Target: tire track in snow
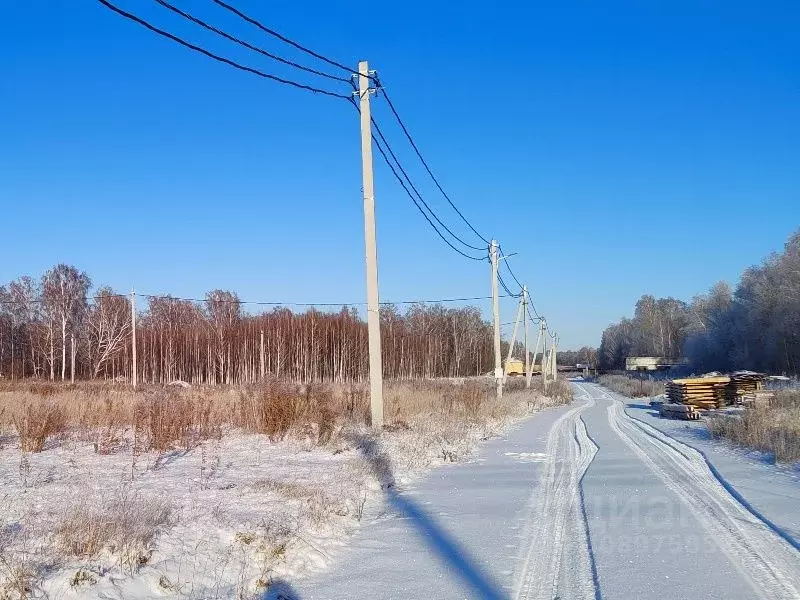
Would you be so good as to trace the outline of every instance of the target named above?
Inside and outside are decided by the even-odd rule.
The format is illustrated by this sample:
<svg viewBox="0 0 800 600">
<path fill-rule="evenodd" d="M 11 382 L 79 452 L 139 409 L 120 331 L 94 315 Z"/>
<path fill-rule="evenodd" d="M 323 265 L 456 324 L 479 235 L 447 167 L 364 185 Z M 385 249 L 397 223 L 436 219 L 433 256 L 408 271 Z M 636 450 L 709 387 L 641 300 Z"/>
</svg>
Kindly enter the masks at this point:
<svg viewBox="0 0 800 600">
<path fill-rule="evenodd" d="M 590 439 L 580 414 L 595 403 L 591 395 L 582 389 L 588 401 L 568 411 L 554 423 L 548 435 L 545 464 L 539 486 L 532 492 L 518 564 L 521 568 L 517 577 L 513 597 L 518 600 L 551 600 L 559 595 L 560 586 L 569 591 L 571 597 L 593 597 L 595 592 L 585 527 L 575 527 L 580 522 L 574 515 L 581 515 L 579 490 L 581 478 L 596 454 L 598 448 Z M 565 548 L 568 540 L 570 545 L 569 562 L 564 562 Z"/>
<path fill-rule="evenodd" d="M 625 413 L 622 403 L 603 392 L 612 401 L 607 410 L 609 425 L 620 438 L 683 502 L 711 535 L 720 549 L 749 583 L 759 598 L 794 600 L 800 597 L 800 553 L 734 498 L 712 473 L 700 452 L 668 436 L 647 424 L 635 421 Z"/>
</svg>

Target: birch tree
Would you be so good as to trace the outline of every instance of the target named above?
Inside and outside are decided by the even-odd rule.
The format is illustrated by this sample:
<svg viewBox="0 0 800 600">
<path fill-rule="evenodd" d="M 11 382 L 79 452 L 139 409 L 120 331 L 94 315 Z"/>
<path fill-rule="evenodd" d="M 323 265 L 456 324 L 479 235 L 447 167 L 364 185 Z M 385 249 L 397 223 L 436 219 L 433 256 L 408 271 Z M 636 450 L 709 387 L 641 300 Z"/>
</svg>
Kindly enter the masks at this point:
<svg viewBox="0 0 800 600">
<path fill-rule="evenodd" d="M 92 376 L 96 378 L 102 372 L 104 367 L 122 350 L 130 334 L 131 323 L 130 316 L 130 303 L 126 297 L 114 293 L 109 287 L 103 287 L 96 293 L 93 305 L 88 310 L 86 319 L 89 347 L 89 353 L 92 363 Z"/>
<path fill-rule="evenodd" d="M 70 265 L 59 264 L 46 272 L 42 279 L 42 294 L 44 305 L 48 308 L 49 312 L 59 320 L 61 331 L 61 379 L 64 380 L 66 376 L 66 363 L 67 327 L 72 325 L 82 315 L 86 305 L 86 298 L 91 282 L 87 274 Z"/>
</svg>

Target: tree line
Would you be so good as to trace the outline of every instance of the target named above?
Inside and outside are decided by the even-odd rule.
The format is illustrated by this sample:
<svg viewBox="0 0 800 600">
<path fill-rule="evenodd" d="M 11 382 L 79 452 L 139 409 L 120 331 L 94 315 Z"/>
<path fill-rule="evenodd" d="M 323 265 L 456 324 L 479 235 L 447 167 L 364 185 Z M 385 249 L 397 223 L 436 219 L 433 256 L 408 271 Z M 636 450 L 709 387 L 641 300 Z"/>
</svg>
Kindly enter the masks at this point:
<svg viewBox="0 0 800 600">
<path fill-rule="evenodd" d="M 249 313 L 234 291 L 212 290 L 200 302 L 170 297 L 136 298 L 136 331 L 137 377 L 140 381 L 163 384 L 176 380 L 207 384 L 230 384 L 251 383 L 268 376 L 300 381 L 359 381 L 368 378 L 367 326 L 355 308 L 345 306 L 331 313 L 312 309 L 299 313 L 282 306 L 260 313 Z M 93 288 L 89 275 L 73 266 L 58 264 L 37 279 L 25 275 L 0 287 L 0 376 L 7 379 L 34 377 L 55 380 L 71 379 L 73 355 L 75 379 L 131 379 L 132 345 L 131 298 L 108 287 Z M 439 304 L 414 304 L 403 310 L 391 305 L 381 307 L 384 374 L 388 379 L 483 375 L 493 369 L 492 329 L 476 307 L 449 308 Z"/>
<path fill-rule="evenodd" d="M 626 356 L 658 356 L 686 360 L 691 368 L 697 371 L 748 369 L 773 373 L 796 375 L 800 372 L 800 229 L 787 240 L 782 252 L 773 253 L 760 264 L 745 270 L 735 288 L 724 282 L 716 283 L 708 293 L 696 296 L 689 303 L 669 297 L 657 299 L 650 295 L 643 295 L 637 303 L 633 317 L 611 325 L 603 332 L 597 359 L 602 369 L 623 369 Z"/>
</svg>

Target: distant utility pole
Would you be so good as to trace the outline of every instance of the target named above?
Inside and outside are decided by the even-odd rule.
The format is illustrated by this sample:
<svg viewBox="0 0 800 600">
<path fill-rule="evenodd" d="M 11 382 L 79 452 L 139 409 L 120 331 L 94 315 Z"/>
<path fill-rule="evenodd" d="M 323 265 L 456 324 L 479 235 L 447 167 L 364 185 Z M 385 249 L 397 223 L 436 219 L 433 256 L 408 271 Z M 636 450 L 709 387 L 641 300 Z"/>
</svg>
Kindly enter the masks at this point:
<svg viewBox="0 0 800 600">
<path fill-rule="evenodd" d="M 543 331 L 540 323 L 539 333 L 534 351 L 531 371 L 528 376 L 528 380 L 526 383 L 526 387 L 530 388 L 532 376 L 532 371 L 535 366 L 539 349 L 539 346 L 543 336 Z"/>
<path fill-rule="evenodd" d="M 524 341 L 525 363 L 525 370 L 526 388 L 530 388 L 531 369 L 531 365 L 529 352 L 528 335 L 528 320 L 527 297 L 527 286 L 523 284 L 522 295 L 522 308 L 523 312 L 522 317 L 524 324 Z"/>
<path fill-rule="evenodd" d="M 558 338 L 558 334 L 555 334 L 551 347 L 551 351 L 552 357 L 551 356 L 552 371 L 552 375 L 553 381 L 557 381 L 557 358 Z"/>
<path fill-rule="evenodd" d="M 372 427 L 380 431 L 383 426 L 383 390 L 378 281 L 374 195 L 370 95 L 375 92 L 370 87 L 370 73 L 367 61 L 360 61 L 358 68 L 359 78 L 358 94 L 360 102 L 360 111 L 364 221 L 365 237 L 366 265 L 367 307 L 371 412 Z"/>
<path fill-rule="evenodd" d="M 524 295 L 520 299 L 517 312 L 511 339 L 508 349 L 503 374 L 503 382 L 504 384 L 507 377 L 508 363 L 513 356 L 513 352 L 516 342 L 518 329 L 521 317 L 524 318 Z M 527 346 L 526 351 L 527 353 Z"/>
<path fill-rule="evenodd" d="M 131 316 L 132 346 L 132 371 L 131 380 L 133 389 L 135 390 L 137 386 L 137 355 L 136 332 L 136 317 L 135 294 L 133 288 L 131 291 Z"/>
<path fill-rule="evenodd" d="M 542 354 L 541 373 L 542 373 L 543 389 L 546 393 L 548 385 L 549 365 L 549 357 L 547 347 L 547 340 L 548 336 L 546 328 L 546 321 L 542 318 L 540 325 L 540 329 L 543 342 Z"/>
<path fill-rule="evenodd" d="M 496 395 L 498 399 L 503 397 L 503 371 L 501 363 L 501 345 L 499 301 L 498 282 L 498 252 L 499 248 L 496 240 L 491 240 L 490 247 L 491 277 L 491 288 L 493 315 L 494 333 L 494 360 L 495 364 L 494 375 L 496 382 Z"/>
<path fill-rule="evenodd" d="M 260 332 L 260 380 L 264 381 L 265 373 L 265 356 L 264 337 L 264 333 L 263 328 Z"/>
</svg>

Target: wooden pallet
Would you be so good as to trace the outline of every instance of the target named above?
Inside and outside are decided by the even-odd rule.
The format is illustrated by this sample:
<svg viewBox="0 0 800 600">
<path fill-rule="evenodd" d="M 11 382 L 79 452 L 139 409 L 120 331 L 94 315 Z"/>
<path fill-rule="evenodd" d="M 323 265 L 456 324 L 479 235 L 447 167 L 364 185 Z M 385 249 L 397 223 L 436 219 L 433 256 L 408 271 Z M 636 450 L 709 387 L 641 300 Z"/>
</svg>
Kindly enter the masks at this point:
<svg viewBox="0 0 800 600">
<path fill-rule="evenodd" d="M 671 403 L 664 403 L 659 408 L 659 415 L 664 418 L 691 420 L 699 420 L 699 415 L 695 407 L 691 405 Z"/>
</svg>

